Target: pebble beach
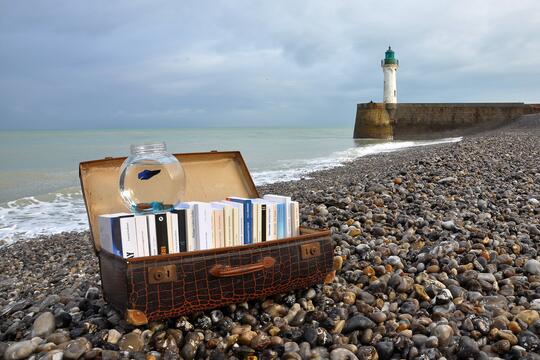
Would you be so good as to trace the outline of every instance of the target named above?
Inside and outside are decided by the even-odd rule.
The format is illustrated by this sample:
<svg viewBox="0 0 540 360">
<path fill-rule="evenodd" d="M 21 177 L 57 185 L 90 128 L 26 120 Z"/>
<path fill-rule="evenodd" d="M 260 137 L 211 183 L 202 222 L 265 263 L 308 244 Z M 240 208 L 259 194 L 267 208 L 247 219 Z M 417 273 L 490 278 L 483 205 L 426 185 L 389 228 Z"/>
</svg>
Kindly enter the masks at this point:
<svg viewBox="0 0 540 360">
<path fill-rule="evenodd" d="M 330 359 L 334 360 L 439 359 L 540 359 L 540 115 L 524 116 L 508 127 L 464 138 L 461 142 L 406 149 L 396 152 L 363 157 L 339 167 L 314 173 L 306 179 L 262 186 L 258 192 L 290 195 L 301 204 L 302 226 L 332 229 L 336 275 L 332 283 L 203 312 L 137 327 L 130 326 L 103 299 L 100 286 L 99 264 L 90 242 L 89 233 L 67 233 L 21 241 L 0 248 L 0 359 L 244 359 L 246 355 L 256 353 L 260 359 Z"/>
</svg>

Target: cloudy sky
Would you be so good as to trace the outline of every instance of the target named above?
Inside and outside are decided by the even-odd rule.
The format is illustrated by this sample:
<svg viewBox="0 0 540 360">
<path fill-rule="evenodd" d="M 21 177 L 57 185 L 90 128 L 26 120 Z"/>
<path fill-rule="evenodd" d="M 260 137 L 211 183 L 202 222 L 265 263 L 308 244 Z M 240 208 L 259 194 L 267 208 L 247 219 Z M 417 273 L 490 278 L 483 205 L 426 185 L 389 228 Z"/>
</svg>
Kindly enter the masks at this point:
<svg viewBox="0 0 540 360">
<path fill-rule="evenodd" d="M 400 61 L 398 76 L 398 101 L 409 102 L 510 101 L 540 102 L 540 1 L 503 1 L 360 1 L 356 0 L 212 1 L 82 1 L 64 0 L 22 1 L 0 0 L 0 129 L 129 128 L 259 126 L 353 126 L 356 102 L 381 101 L 383 80 L 379 62 L 390 43 Z"/>
</svg>

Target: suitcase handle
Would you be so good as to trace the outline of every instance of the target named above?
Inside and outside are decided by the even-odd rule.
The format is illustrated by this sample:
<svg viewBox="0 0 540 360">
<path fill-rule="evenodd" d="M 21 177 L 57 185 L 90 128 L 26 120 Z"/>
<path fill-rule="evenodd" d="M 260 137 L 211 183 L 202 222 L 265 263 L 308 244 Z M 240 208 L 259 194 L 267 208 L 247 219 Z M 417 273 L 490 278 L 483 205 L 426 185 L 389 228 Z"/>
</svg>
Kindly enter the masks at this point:
<svg viewBox="0 0 540 360">
<path fill-rule="evenodd" d="M 213 276 L 218 277 L 230 277 L 235 276 L 242 275 L 270 268 L 275 264 L 276 260 L 272 257 L 265 257 L 259 262 L 235 267 L 223 265 L 216 265 L 212 267 L 209 271 Z"/>
</svg>

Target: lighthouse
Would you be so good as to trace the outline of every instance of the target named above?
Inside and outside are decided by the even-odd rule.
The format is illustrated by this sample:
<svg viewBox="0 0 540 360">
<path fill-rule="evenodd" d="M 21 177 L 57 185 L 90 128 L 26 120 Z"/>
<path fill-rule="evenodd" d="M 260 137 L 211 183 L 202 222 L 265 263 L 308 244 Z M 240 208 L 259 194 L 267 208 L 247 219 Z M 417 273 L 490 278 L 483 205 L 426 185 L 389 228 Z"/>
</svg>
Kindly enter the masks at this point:
<svg viewBox="0 0 540 360">
<path fill-rule="evenodd" d="M 381 66 L 383 70 L 384 76 L 384 86 L 383 103 L 397 104 L 397 93 L 396 76 L 397 70 L 399 66 L 399 61 L 395 58 L 395 54 L 389 45 L 389 49 L 385 52 L 385 56 L 384 60 L 381 60 Z"/>
</svg>

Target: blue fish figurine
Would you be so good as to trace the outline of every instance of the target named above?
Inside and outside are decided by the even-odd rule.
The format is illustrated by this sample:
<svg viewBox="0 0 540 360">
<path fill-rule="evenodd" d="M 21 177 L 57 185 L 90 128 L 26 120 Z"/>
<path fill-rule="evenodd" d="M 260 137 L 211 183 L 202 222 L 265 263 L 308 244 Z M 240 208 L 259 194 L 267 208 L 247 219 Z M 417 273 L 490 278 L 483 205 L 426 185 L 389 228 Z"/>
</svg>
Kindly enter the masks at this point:
<svg viewBox="0 0 540 360">
<path fill-rule="evenodd" d="M 138 179 L 141 180 L 148 180 L 150 179 L 161 172 L 161 170 L 145 170 L 139 173 L 138 174 Z"/>
</svg>

